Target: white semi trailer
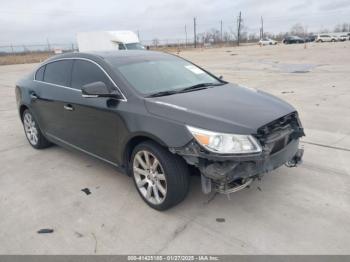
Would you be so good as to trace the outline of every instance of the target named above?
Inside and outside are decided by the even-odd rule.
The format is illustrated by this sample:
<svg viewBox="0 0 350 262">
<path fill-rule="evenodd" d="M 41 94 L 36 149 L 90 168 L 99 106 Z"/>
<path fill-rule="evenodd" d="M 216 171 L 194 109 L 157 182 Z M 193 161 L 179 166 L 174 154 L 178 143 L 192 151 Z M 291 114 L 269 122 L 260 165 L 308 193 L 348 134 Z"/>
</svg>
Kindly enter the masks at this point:
<svg viewBox="0 0 350 262">
<path fill-rule="evenodd" d="M 134 32 L 130 31 L 97 31 L 93 32 L 83 32 L 77 33 L 77 38 L 78 48 L 80 52 L 99 51 L 126 50 L 141 50 L 145 49 L 140 43 L 138 36 Z"/>
</svg>

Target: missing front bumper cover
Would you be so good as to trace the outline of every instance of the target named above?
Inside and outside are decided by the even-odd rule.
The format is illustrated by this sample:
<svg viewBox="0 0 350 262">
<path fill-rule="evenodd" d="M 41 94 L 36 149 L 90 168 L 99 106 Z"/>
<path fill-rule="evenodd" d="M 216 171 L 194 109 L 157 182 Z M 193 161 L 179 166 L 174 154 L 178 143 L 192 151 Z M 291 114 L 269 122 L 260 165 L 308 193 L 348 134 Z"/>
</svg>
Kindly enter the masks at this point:
<svg viewBox="0 0 350 262">
<path fill-rule="evenodd" d="M 302 161 L 303 149 L 298 149 L 299 139 L 293 139 L 283 148 L 277 152 L 271 153 L 268 149 L 259 154 L 245 155 L 221 155 L 206 152 L 196 143 L 192 142 L 184 148 L 173 150 L 172 151 L 182 156 L 188 163 L 197 167 L 200 171 L 203 177 L 202 180 L 202 189 L 204 193 L 209 193 L 213 189 L 220 193 L 224 193 L 226 194 L 238 191 L 246 187 L 246 183 L 254 178 L 256 178 L 281 166 L 284 164 L 290 163 L 289 167 L 295 166 Z"/>
</svg>

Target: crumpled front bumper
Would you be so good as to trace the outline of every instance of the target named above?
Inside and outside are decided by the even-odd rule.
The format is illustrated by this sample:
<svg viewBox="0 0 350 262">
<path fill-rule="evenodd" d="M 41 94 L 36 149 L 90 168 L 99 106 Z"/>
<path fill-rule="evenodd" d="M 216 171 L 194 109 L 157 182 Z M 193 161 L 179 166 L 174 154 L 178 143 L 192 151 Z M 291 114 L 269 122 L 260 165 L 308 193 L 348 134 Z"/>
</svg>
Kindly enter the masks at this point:
<svg viewBox="0 0 350 262">
<path fill-rule="evenodd" d="M 197 167 L 205 177 L 212 179 L 214 181 L 219 182 L 223 181 L 228 183 L 238 179 L 246 179 L 252 177 L 256 177 L 273 170 L 281 166 L 286 163 L 290 163 L 290 166 L 295 166 L 302 161 L 303 149 L 299 149 L 299 139 L 293 139 L 282 149 L 272 154 L 268 151 L 264 151 L 258 154 L 242 155 L 223 155 L 215 154 L 205 151 L 194 141 L 193 141 L 183 148 L 171 149 L 174 153 L 181 155 L 188 163 Z"/>
</svg>

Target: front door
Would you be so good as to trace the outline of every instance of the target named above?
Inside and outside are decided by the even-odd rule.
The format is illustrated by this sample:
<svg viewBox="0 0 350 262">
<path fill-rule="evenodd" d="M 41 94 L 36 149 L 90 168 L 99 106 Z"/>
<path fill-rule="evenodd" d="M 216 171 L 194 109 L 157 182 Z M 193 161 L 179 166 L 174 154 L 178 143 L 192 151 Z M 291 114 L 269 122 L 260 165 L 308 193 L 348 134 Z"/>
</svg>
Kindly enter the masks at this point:
<svg viewBox="0 0 350 262">
<path fill-rule="evenodd" d="M 82 150 L 108 161 L 115 163 L 117 162 L 117 148 L 119 145 L 119 135 L 122 129 L 123 122 L 120 117 L 118 110 L 123 102 L 117 101 L 112 101 L 107 98 L 89 98 L 83 97 L 80 91 L 83 85 L 99 81 L 103 82 L 111 89 L 115 88 L 104 72 L 94 63 L 86 60 L 82 60 L 76 59 L 73 64 L 71 83 L 71 90 L 64 90 L 67 94 L 63 110 L 63 116 L 65 123 L 64 130 L 59 138 Z"/>
</svg>

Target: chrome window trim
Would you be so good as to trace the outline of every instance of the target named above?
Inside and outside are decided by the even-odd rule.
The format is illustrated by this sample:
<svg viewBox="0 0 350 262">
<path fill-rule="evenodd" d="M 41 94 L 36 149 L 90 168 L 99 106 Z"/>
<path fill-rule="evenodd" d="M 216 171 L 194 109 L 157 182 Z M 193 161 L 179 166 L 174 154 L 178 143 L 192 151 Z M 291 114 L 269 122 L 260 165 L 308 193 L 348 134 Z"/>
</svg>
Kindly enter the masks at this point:
<svg viewBox="0 0 350 262">
<path fill-rule="evenodd" d="M 107 77 L 118 90 L 122 96 L 124 98 L 120 99 L 117 99 L 120 101 L 127 102 L 127 99 L 121 90 L 110 76 L 103 68 L 103 67 L 96 62 L 90 59 L 77 57 L 72 57 L 70 58 L 63 58 L 57 59 L 41 64 L 39 68 L 36 69 L 34 74 L 33 77 L 33 81 L 47 84 L 55 86 L 72 90 L 76 91 L 81 92 L 81 90 L 70 87 L 59 85 L 53 83 L 45 82 L 40 80 L 36 80 L 35 77 L 37 72 L 41 67 L 46 66 L 46 65 L 51 63 L 60 61 L 65 60 L 80 60 L 87 61 L 91 63 L 96 65 Z"/>
<path fill-rule="evenodd" d="M 51 83 L 38 80 L 36 80 L 34 79 L 33 81 L 46 84 L 59 87 L 67 89 L 78 92 L 82 93 L 81 92 L 81 90 L 69 87 L 56 84 Z"/>
</svg>

